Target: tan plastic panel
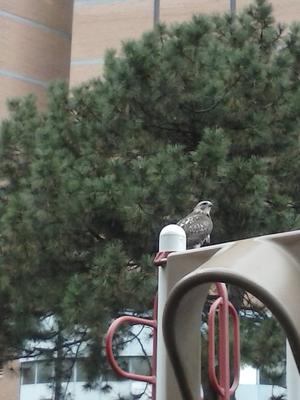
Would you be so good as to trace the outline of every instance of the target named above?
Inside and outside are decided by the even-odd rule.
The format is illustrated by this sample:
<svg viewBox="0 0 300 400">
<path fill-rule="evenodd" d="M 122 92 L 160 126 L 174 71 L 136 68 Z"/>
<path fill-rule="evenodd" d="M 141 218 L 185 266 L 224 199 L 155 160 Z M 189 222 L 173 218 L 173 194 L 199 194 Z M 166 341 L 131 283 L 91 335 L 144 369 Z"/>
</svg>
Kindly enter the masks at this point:
<svg viewBox="0 0 300 400">
<path fill-rule="evenodd" d="M 199 355 L 200 341 L 199 331 L 201 314 L 208 292 L 210 283 L 219 281 L 232 284 L 245 289 L 253 294 L 269 308 L 279 321 L 286 333 L 299 371 L 300 373 L 300 314 L 299 310 L 300 300 L 300 231 L 284 233 L 255 238 L 169 255 L 166 268 L 171 272 L 181 270 L 183 278 L 173 281 L 170 285 L 170 292 L 165 309 L 163 321 L 163 330 L 167 349 L 181 393 L 167 395 L 167 400 L 175 399 L 194 400 L 199 399 L 200 375 L 200 359 Z M 188 270 L 193 272 L 183 273 Z"/>
</svg>

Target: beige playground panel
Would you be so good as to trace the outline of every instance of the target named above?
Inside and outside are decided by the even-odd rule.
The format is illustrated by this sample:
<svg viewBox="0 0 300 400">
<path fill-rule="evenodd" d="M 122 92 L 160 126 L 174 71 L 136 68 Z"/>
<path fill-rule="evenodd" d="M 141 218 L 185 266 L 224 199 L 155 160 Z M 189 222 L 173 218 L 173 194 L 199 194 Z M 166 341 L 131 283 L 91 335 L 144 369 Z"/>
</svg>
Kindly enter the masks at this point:
<svg viewBox="0 0 300 400">
<path fill-rule="evenodd" d="M 300 231 L 265 236 L 188 251 L 170 254 L 165 268 L 166 294 L 167 300 L 163 320 L 163 331 L 169 357 L 165 361 L 165 400 L 172 400 L 194 400 L 199 399 L 199 388 L 201 383 L 200 364 L 200 341 L 199 328 L 201 320 L 201 314 L 211 283 L 216 282 L 222 282 L 236 285 L 250 292 L 267 306 L 277 318 L 285 331 L 299 372 L 300 372 L 300 314 L 299 310 L 300 300 Z"/>
</svg>

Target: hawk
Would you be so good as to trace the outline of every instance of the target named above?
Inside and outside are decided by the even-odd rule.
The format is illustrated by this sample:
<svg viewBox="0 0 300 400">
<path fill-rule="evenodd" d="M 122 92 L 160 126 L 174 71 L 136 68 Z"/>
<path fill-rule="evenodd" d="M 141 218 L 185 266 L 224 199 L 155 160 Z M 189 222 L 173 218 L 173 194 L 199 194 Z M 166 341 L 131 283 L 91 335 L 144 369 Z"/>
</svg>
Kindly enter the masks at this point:
<svg viewBox="0 0 300 400">
<path fill-rule="evenodd" d="M 202 246 L 206 243 L 210 243 L 210 235 L 212 231 L 213 227 L 213 223 L 210 215 L 210 211 L 213 204 L 209 201 L 201 201 L 194 207 L 193 211 L 184 218 L 177 222 L 177 225 L 181 226 L 184 230 L 186 234 L 187 238 L 187 248 L 198 248 Z"/>
</svg>

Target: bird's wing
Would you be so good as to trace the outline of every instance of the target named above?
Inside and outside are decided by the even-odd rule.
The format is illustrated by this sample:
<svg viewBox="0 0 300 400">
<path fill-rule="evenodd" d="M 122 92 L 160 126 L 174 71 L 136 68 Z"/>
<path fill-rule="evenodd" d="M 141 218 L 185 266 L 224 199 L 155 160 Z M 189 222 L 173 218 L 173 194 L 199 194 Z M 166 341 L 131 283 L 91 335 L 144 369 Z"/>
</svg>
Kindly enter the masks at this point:
<svg viewBox="0 0 300 400">
<path fill-rule="evenodd" d="M 197 245 L 202 245 L 206 240 L 209 236 L 212 230 L 213 226 L 212 221 L 210 217 L 204 214 L 195 213 L 191 213 L 186 217 L 179 221 L 178 224 L 180 226 L 185 230 L 187 237 L 187 247 L 189 248 L 193 247 Z"/>
</svg>

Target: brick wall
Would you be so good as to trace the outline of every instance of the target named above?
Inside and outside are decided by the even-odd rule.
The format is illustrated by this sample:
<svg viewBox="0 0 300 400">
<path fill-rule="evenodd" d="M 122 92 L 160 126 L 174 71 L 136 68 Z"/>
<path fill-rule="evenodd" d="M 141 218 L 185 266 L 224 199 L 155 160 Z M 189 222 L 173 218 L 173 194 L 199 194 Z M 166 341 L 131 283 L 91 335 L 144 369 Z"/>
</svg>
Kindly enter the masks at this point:
<svg viewBox="0 0 300 400">
<path fill-rule="evenodd" d="M 19 400 L 20 386 L 20 370 L 18 361 L 13 361 L 15 362 L 10 362 L 6 364 L 1 368 L 0 373 L 0 400 Z"/>
<path fill-rule="evenodd" d="M 143 32 L 151 29 L 153 25 L 153 0 L 77 0 L 75 4 L 73 29 L 71 74 L 70 81 L 73 86 L 91 78 L 99 76 L 103 69 L 103 62 L 106 49 L 111 48 L 119 49 L 123 40 L 140 37 Z M 187 20 L 195 13 L 211 13 L 229 11 L 230 0 L 160 0 L 160 20 L 167 23 L 179 22 Z M 300 21 L 300 0 L 273 0 L 274 14 L 277 19 L 283 22 Z M 236 0 L 237 9 L 239 10 L 250 4 L 251 0 Z"/>
<path fill-rule="evenodd" d="M 33 93 L 37 96 L 39 105 L 44 106 L 46 88 L 50 81 L 57 79 L 68 80 L 70 71 L 71 37 L 72 32 L 73 0 L 0 0 L 0 78 L 1 89 L 0 94 L 0 117 L 5 116 L 7 112 L 5 104 L 7 98 Z"/>
</svg>

